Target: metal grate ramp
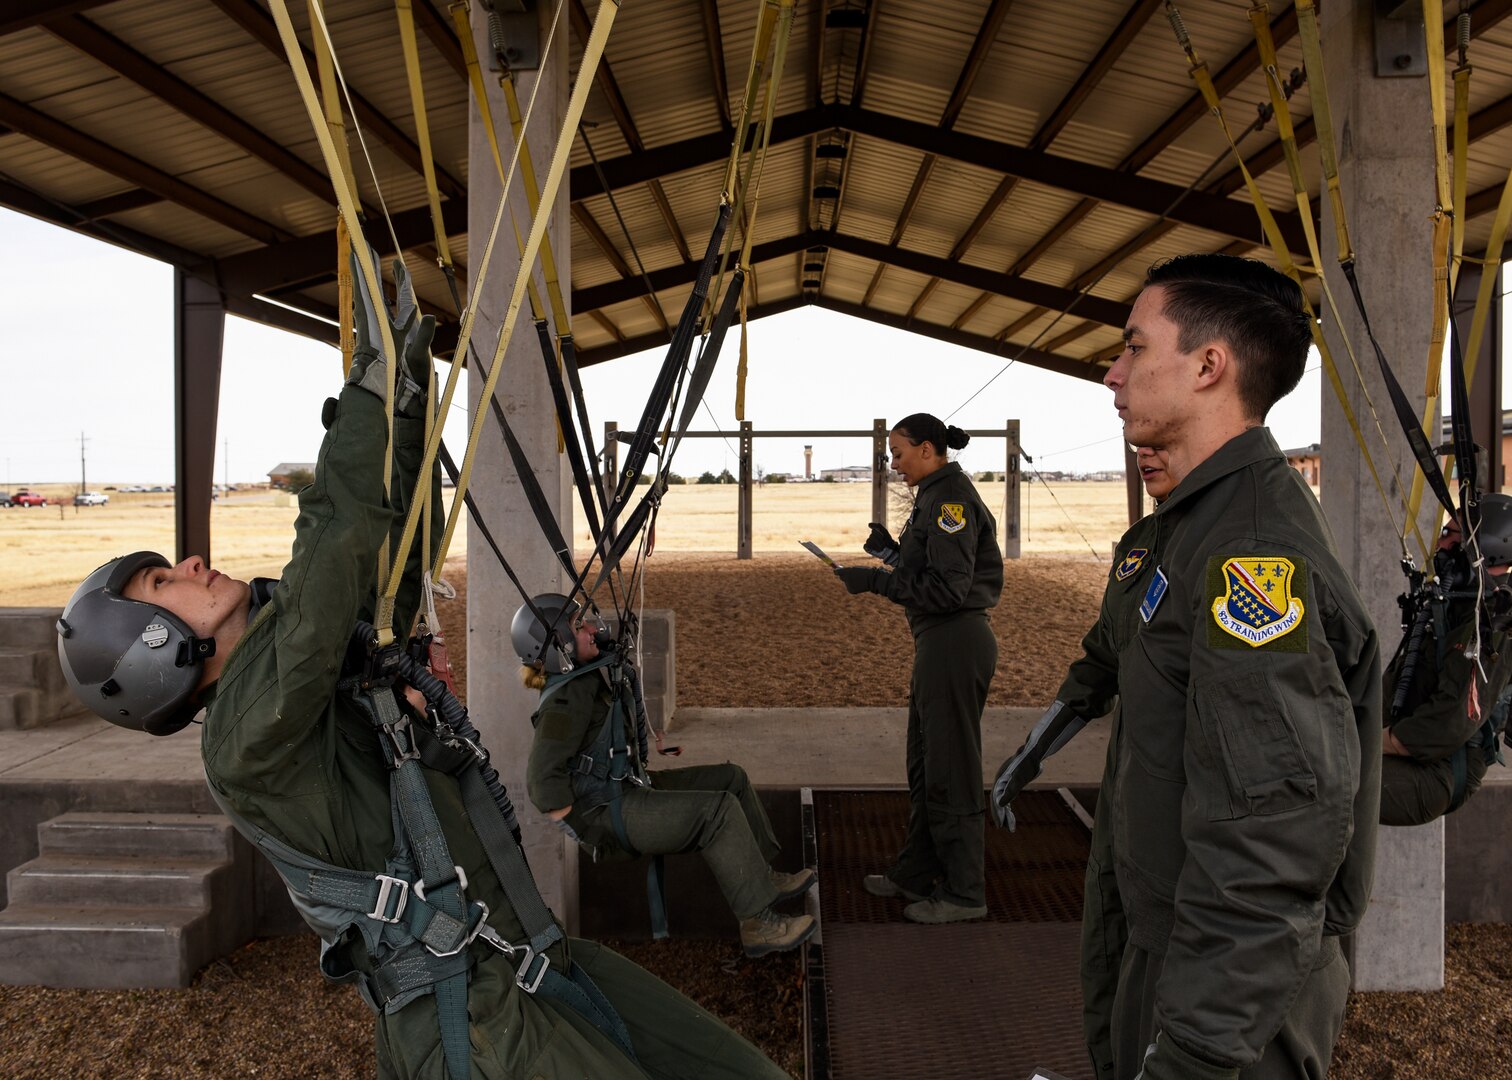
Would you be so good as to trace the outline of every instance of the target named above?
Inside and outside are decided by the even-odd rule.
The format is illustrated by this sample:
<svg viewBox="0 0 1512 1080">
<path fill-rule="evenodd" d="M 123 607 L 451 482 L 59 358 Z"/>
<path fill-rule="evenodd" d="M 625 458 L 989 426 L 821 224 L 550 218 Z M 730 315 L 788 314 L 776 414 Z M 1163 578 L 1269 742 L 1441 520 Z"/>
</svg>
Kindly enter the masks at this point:
<svg viewBox="0 0 1512 1080">
<path fill-rule="evenodd" d="M 861 888 L 861 877 L 887 868 L 903 839 L 908 811 L 906 792 L 814 791 L 806 813 L 805 842 L 814 846 L 820 873 L 821 944 L 808 950 L 808 1080 L 1028 1079 L 1036 1067 L 1047 1067 L 1073 1080 L 1091 1077 L 1082 1037 L 1078 961 L 1082 888 L 1089 847 L 1087 828 L 1056 791 L 1030 791 L 1013 804 L 1020 823 L 1015 834 L 989 827 L 985 852 L 989 917 L 976 922 L 922 927 L 902 920 L 902 901 L 872 897 Z"/>
</svg>

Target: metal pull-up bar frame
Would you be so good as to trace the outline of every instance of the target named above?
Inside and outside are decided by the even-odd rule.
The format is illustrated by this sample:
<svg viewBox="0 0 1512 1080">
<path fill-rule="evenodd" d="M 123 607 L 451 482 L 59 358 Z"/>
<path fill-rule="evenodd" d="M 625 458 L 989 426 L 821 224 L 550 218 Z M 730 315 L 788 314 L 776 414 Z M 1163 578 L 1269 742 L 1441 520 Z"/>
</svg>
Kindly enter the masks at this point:
<svg viewBox="0 0 1512 1080">
<path fill-rule="evenodd" d="M 872 521 L 887 521 L 887 497 L 889 477 L 887 436 L 891 428 L 885 419 L 877 418 L 870 429 L 775 429 L 755 431 L 750 421 L 742 421 L 737 432 L 710 430 L 685 432 L 683 438 L 728 438 L 733 434 L 738 438 L 737 559 L 752 559 L 753 479 L 753 445 L 756 438 L 812 439 L 819 438 L 870 438 L 872 442 L 871 511 Z M 1004 558 L 1017 558 L 1021 556 L 1020 421 L 1010 418 L 1003 429 L 977 429 L 966 432 L 973 438 L 1001 438 L 1006 440 L 1004 507 L 999 524 Z M 606 422 L 604 426 L 604 479 L 611 489 L 618 480 L 618 423 Z"/>
</svg>

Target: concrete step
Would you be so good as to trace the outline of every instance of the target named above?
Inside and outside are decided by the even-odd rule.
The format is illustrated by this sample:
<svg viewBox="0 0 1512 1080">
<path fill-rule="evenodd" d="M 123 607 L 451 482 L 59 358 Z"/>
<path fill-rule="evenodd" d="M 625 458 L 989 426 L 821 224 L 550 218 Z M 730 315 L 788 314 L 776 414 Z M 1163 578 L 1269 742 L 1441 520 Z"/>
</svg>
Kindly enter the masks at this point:
<svg viewBox="0 0 1512 1080">
<path fill-rule="evenodd" d="M 0 607 L 0 647 L 56 648 L 57 635 L 55 623 L 62 613 L 62 608 Z"/>
<path fill-rule="evenodd" d="M 218 882 L 232 871 L 230 861 L 146 856 L 46 854 L 11 870 L 6 879 L 10 905 L 61 909 L 151 907 L 208 910 Z"/>
<path fill-rule="evenodd" d="M 119 907 L 46 907 L 13 904 L 0 913 L 0 984 L 109 989 L 146 988 L 181 988 L 189 986 L 198 969 L 217 957 L 210 912 L 179 908 Z"/>
<path fill-rule="evenodd" d="M 23 730 L 43 726 L 53 718 L 47 707 L 47 695 L 35 687 L 8 688 L 0 687 L 0 730 Z"/>
<path fill-rule="evenodd" d="M 50 691 L 67 690 L 55 647 L 17 646 L 0 645 L 0 687 L 25 688 L 36 688 Z"/>
<path fill-rule="evenodd" d="M 130 857 L 153 856 L 189 859 L 221 860 L 233 858 L 235 833 L 229 821 L 222 816 L 197 814 L 69 812 L 38 825 L 39 853 L 46 855 L 110 855 Z"/>
</svg>

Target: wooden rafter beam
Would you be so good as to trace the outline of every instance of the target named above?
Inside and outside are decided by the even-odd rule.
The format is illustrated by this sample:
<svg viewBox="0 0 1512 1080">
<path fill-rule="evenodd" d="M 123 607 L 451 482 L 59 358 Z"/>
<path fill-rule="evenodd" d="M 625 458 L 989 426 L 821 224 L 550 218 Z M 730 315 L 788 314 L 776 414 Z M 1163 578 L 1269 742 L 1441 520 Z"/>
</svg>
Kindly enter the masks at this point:
<svg viewBox="0 0 1512 1080">
<path fill-rule="evenodd" d="M 577 352 L 577 360 L 580 367 L 586 367 L 653 349 L 665 349 L 667 342 L 665 334 L 652 333 L 631 338 L 623 338 L 613 343 Z M 809 300 L 802 296 L 792 296 L 764 305 L 751 306 L 746 313 L 748 322 L 796 309 L 807 304 Z"/>
<path fill-rule="evenodd" d="M 108 4 L 113 0 L 7 0 L 0 8 L 0 37 L 38 26 L 50 20 L 79 13 Z"/>
<path fill-rule="evenodd" d="M 412 0 L 416 24 L 432 43 L 443 59 L 465 83 L 469 77 L 460 44 L 448 19 L 442 17 L 431 4 L 430 0 Z"/>
<path fill-rule="evenodd" d="M 623 281 L 640 281 L 638 273 L 631 268 L 617 248 L 584 204 L 572 204 L 571 210 L 574 220 L 605 256 Z M 647 294 L 642 289 L 641 298 L 665 335 L 669 330 L 669 324 L 665 314 L 655 296 Z M 576 294 L 574 294 L 573 310 L 581 310 L 576 303 Z"/>
</svg>

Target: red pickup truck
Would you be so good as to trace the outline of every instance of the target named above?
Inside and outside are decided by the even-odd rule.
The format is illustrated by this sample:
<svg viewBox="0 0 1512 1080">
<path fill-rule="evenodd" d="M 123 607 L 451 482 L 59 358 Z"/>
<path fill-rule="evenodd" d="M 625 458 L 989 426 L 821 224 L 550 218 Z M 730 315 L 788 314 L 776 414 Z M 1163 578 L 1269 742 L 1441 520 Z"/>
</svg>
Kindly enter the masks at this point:
<svg viewBox="0 0 1512 1080">
<path fill-rule="evenodd" d="M 47 499 L 40 494 L 23 488 L 12 494 L 11 501 L 13 505 L 23 507 L 44 507 L 48 505 Z"/>
</svg>

